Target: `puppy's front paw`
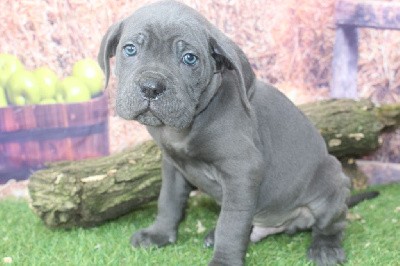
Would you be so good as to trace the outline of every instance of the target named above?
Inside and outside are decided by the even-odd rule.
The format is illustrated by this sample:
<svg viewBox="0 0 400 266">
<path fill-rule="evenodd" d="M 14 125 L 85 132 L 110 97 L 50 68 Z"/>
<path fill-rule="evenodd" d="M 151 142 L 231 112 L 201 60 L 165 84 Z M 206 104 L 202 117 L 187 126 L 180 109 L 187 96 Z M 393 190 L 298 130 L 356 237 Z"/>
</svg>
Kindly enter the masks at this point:
<svg viewBox="0 0 400 266">
<path fill-rule="evenodd" d="M 212 248 L 214 247 L 215 237 L 214 239 L 215 232 L 215 228 L 213 228 L 207 235 L 204 240 L 204 246 L 207 248 Z"/>
<path fill-rule="evenodd" d="M 232 260 L 228 260 L 214 259 L 207 265 L 210 266 L 243 266 L 244 264 L 243 262 L 239 260 L 236 261 Z"/>
<path fill-rule="evenodd" d="M 176 240 L 176 235 L 173 233 L 168 233 L 162 232 L 148 228 L 139 231 L 133 234 L 131 238 L 131 244 L 135 247 L 152 247 L 150 246 L 162 247 L 169 244 L 174 243 Z"/>
<path fill-rule="evenodd" d="M 240 258 L 237 253 L 231 253 L 215 251 L 212 259 L 208 265 L 209 266 L 243 266 L 244 264 L 244 259 Z"/>
</svg>

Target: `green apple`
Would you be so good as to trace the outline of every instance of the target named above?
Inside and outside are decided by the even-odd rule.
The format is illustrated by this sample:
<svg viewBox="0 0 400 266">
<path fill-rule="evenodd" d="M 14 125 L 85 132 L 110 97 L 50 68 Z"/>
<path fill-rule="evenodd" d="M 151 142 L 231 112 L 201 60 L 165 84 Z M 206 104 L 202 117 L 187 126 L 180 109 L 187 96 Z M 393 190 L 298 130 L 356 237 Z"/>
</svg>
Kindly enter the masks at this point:
<svg viewBox="0 0 400 266">
<path fill-rule="evenodd" d="M 42 99 L 39 104 L 44 105 L 52 104 L 56 104 L 57 102 L 55 99 L 51 98 L 44 98 L 46 99 Z"/>
<path fill-rule="evenodd" d="M 0 86 L 5 86 L 9 78 L 12 74 L 18 70 L 22 70 L 24 67 L 23 65 L 17 57 L 13 55 L 4 53 L 0 53 Z"/>
<path fill-rule="evenodd" d="M 7 102 L 7 101 L 4 88 L 1 85 L 0 87 L 0 108 L 5 107 L 8 105 Z"/>
<path fill-rule="evenodd" d="M 59 102 L 66 102 L 70 103 L 75 102 L 83 102 L 87 101 L 91 99 L 91 95 L 89 90 L 85 84 L 79 79 L 75 77 L 71 76 L 64 78 L 63 80 L 58 83 L 56 95 L 55 99 Z"/>
<path fill-rule="evenodd" d="M 12 104 L 16 105 L 20 105 L 35 104 L 39 103 L 41 98 L 40 93 L 40 88 L 37 81 L 35 76 L 32 72 L 25 70 L 18 70 L 13 73 L 7 81 L 6 90 L 7 97 Z"/>
<path fill-rule="evenodd" d="M 78 61 L 73 65 L 72 72 L 72 76 L 76 77 L 80 79 L 84 82 L 91 92 L 91 97 L 100 94 L 103 89 L 104 85 L 104 76 L 102 71 L 100 67 L 96 61 L 90 58 L 86 58 Z"/>
<path fill-rule="evenodd" d="M 53 71 L 47 67 L 41 67 L 39 68 L 38 68 L 33 72 L 36 77 L 38 84 L 40 88 L 41 95 L 41 99 L 49 99 L 54 98 L 58 81 L 58 78 L 54 71 Z"/>
</svg>

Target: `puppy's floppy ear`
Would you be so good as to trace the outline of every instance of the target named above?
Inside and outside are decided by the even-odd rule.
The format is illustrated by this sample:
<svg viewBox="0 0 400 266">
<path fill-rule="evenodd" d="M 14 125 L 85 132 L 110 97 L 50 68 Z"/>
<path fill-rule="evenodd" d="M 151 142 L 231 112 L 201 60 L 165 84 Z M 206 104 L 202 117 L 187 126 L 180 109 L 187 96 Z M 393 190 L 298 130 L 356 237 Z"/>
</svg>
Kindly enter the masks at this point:
<svg viewBox="0 0 400 266">
<path fill-rule="evenodd" d="M 223 52 L 221 52 L 214 39 L 210 41 L 211 46 L 212 56 L 216 62 L 216 72 L 223 72 L 224 70 L 225 69 L 232 70 L 235 68 L 234 67 L 231 61 L 229 61 L 229 59 L 223 55 Z"/>
<path fill-rule="evenodd" d="M 242 103 L 247 111 L 250 111 L 250 106 L 249 97 L 252 95 L 254 88 L 255 75 L 249 62 L 243 51 L 233 42 L 224 35 L 223 33 L 213 29 L 210 34 L 209 41 L 211 47 L 212 55 L 216 63 L 217 72 L 222 72 L 222 73 L 226 70 L 231 70 L 235 71 L 239 82 L 238 86 L 241 99 Z"/>
<path fill-rule="evenodd" d="M 110 73 L 110 64 L 109 59 L 116 55 L 116 49 L 119 42 L 123 26 L 123 21 L 111 25 L 107 32 L 103 37 L 98 55 L 98 62 L 104 73 L 106 79 L 105 84 L 105 88 L 107 87 L 109 79 Z"/>
</svg>

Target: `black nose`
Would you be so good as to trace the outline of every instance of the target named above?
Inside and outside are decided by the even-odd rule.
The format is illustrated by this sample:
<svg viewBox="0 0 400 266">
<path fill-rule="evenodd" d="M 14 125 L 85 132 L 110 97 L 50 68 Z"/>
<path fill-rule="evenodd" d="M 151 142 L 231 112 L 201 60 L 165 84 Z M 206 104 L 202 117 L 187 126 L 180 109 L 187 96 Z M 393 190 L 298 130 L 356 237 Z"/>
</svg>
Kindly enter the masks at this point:
<svg viewBox="0 0 400 266">
<path fill-rule="evenodd" d="M 146 79 L 144 80 L 140 80 L 139 83 L 140 88 L 142 93 L 145 98 L 151 100 L 151 99 L 155 99 L 166 90 L 165 84 L 155 79 Z"/>
</svg>

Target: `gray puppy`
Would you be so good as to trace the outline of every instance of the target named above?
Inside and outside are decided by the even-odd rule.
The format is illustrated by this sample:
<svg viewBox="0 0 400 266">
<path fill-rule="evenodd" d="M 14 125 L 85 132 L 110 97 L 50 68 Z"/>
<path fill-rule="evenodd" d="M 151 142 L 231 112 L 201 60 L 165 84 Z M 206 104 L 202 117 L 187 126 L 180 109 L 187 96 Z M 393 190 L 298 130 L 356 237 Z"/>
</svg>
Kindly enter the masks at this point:
<svg viewBox="0 0 400 266">
<path fill-rule="evenodd" d="M 178 2 L 167 1 L 156 3 L 139 9 L 131 16 L 111 26 L 102 41 L 99 57 L 99 62 L 108 80 L 110 72 L 109 58 L 116 56 L 116 74 L 119 80 L 116 103 L 117 114 L 125 119 L 136 120 L 145 125 L 163 152 L 162 186 L 158 202 L 158 214 L 154 224 L 134 234 L 131 241 L 134 246 L 163 246 L 176 241 L 178 226 L 183 217 L 188 196 L 193 187 L 197 187 L 211 196 L 222 206 L 215 230 L 208 238 L 214 246 L 214 255 L 209 265 L 243 265 L 249 240 L 257 241 L 272 233 L 312 229 L 312 242 L 307 255 L 319 265 L 328 265 L 345 262 L 345 255 L 341 245 L 345 221 L 350 183 L 348 178 L 343 174 L 340 163 L 328 153 L 323 138 L 306 117 L 278 90 L 256 79 L 251 67 L 242 50 L 196 11 Z"/>
</svg>

